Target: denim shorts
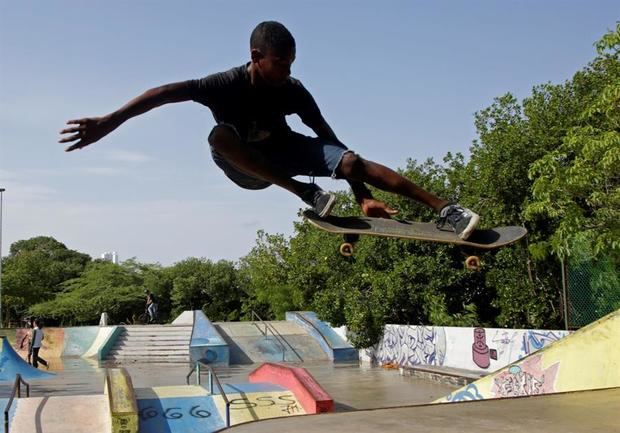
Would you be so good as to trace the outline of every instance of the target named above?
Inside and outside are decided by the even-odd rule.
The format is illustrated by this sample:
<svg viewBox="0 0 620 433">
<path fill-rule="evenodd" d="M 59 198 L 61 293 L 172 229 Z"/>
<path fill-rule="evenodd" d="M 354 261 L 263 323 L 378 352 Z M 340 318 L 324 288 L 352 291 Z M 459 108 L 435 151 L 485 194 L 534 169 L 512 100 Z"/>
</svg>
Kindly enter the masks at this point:
<svg viewBox="0 0 620 433">
<path fill-rule="evenodd" d="M 291 177 L 301 175 L 316 177 L 328 177 L 337 178 L 336 170 L 340 163 L 344 154 L 351 151 L 342 145 L 323 139 L 306 136 L 295 132 L 291 132 L 285 136 L 271 138 L 258 142 L 254 142 L 246 144 L 257 150 L 272 164 Z M 214 161 L 219 168 L 223 170 L 227 177 L 239 186 L 246 189 L 257 190 L 267 188 L 271 183 L 245 173 L 218 153 L 211 147 L 211 153 Z M 236 132 L 235 128 L 230 125 L 224 125 L 229 127 Z"/>
</svg>

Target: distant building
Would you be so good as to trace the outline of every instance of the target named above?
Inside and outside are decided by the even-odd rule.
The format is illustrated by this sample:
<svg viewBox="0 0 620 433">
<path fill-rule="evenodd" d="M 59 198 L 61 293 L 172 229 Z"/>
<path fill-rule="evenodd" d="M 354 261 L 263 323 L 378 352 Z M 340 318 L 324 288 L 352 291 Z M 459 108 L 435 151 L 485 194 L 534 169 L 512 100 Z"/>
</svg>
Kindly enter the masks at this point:
<svg viewBox="0 0 620 433">
<path fill-rule="evenodd" d="M 115 264 L 118 264 L 118 256 L 116 252 L 105 252 L 101 254 L 101 259 L 111 262 Z"/>
</svg>

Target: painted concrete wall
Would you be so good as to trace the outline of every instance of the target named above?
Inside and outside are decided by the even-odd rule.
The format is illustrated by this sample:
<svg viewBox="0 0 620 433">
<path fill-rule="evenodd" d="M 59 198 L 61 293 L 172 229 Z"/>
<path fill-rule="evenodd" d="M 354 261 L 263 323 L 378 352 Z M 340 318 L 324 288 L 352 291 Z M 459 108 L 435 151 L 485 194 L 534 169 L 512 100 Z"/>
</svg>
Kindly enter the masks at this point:
<svg viewBox="0 0 620 433">
<path fill-rule="evenodd" d="M 208 363 L 218 365 L 229 365 L 229 349 L 228 345 L 213 325 L 201 310 L 194 310 L 193 328 L 190 343 L 190 358 L 192 362 L 202 361 Z"/>
<path fill-rule="evenodd" d="M 435 402 L 450 402 L 524 396 L 615 387 L 620 387 L 620 310 L 613 313 L 538 351 L 504 368 L 454 392 Z"/>
<path fill-rule="evenodd" d="M 43 328 L 44 338 L 40 354 L 44 359 L 56 359 L 62 357 L 95 357 L 108 340 L 116 327 L 82 326 L 84 327 L 52 328 Z M 22 340 L 25 335 L 31 332 L 31 329 L 25 328 L 20 328 L 16 330 L 15 348 L 22 356 L 26 356 L 28 350 L 27 343 L 23 347 L 19 347 Z"/>
<path fill-rule="evenodd" d="M 533 330 L 486 328 L 446 327 L 391 325 L 386 325 L 382 339 L 375 347 L 360 350 L 360 357 L 363 362 L 382 364 L 392 363 L 404 367 L 425 366 L 440 366 L 463 369 L 480 372 L 492 372 L 518 360 L 568 335 L 569 331 L 547 330 Z"/>
<path fill-rule="evenodd" d="M 64 357 L 69 357 L 73 356 L 76 357 L 82 356 L 90 347 L 97 336 L 99 330 L 99 326 L 88 326 L 86 327 L 79 327 L 65 328 L 64 337 L 64 345 L 62 355 Z"/>
</svg>

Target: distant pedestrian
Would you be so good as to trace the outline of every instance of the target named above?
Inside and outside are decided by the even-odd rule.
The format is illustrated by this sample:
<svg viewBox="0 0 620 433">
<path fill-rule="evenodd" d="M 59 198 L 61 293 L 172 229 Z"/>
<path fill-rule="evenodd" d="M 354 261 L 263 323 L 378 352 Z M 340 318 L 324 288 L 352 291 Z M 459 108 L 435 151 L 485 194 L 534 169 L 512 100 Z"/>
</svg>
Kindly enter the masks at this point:
<svg viewBox="0 0 620 433">
<path fill-rule="evenodd" d="M 38 364 L 39 362 L 49 369 L 48 362 L 39 356 L 39 352 L 41 348 L 42 341 L 44 338 L 44 333 L 42 329 L 42 325 L 39 319 L 34 319 L 34 327 L 32 331 L 31 343 L 32 347 L 32 365 L 36 368 L 38 368 Z"/>
<path fill-rule="evenodd" d="M 149 319 L 149 323 L 155 323 L 157 319 L 158 313 L 158 304 L 155 295 L 151 292 L 145 288 L 146 300 L 146 308 L 148 315 Z"/>
<path fill-rule="evenodd" d="M 23 337 L 20 343 L 20 349 L 23 349 L 26 340 L 28 345 L 27 360 L 28 364 L 31 364 L 32 350 L 32 330 L 34 326 L 33 322 L 34 318 L 26 318 L 26 326 L 28 330 Z"/>
</svg>

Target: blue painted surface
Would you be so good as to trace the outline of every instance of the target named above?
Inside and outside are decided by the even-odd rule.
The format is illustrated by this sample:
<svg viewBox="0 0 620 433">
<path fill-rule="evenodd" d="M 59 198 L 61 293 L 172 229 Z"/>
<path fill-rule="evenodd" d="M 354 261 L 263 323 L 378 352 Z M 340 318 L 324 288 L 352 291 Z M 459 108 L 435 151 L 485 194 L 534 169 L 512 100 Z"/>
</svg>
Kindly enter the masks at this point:
<svg viewBox="0 0 620 433">
<path fill-rule="evenodd" d="M 99 330 L 99 326 L 89 326 L 87 327 L 72 327 L 64 329 L 64 347 L 62 357 L 80 356 L 88 350 L 97 336 Z"/>
<path fill-rule="evenodd" d="M 48 379 L 55 376 L 54 374 L 45 372 L 31 366 L 16 353 L 6 338 L 3 337 L 0 354 L 0 382 L 13 382 L 17 374 L 20 374 L 24 380 L 33 379 L 37 380 L 42 379 Z"/>
<path fill-rule="evenodd" d="M 121 335 L 124 329 L 119 326 L 115 327 L 106 340 L 98 351 L 97 358 L 99 361 L 104 360 L 107 355 L 111 350 L 119 336 Z"/>
<path fill-rule="evenodd" d="M 319 344 L 331 360 L 335 362 L 357 361 L 359 358 L 358 350 L 356 349 L 347 342 L 326 323 L 318 319 L 315 312 L 286 312 L 286 320 L 293 321 L 303 327 L 312 337 L 316 339 Z M 307 323 L 310 322 L 312 326 Z"/>
<path fill-rule="evenodd" d="M 229 349 L 228 345 L 213 325 L 201 310 L 194 310 L 194 320 L 190 345 L 190 358 L 192 362 L 202 361 L 210 364 L 219 365 L 229 365 Z"/>
<path fill-rule="evenodd" d="M 225 427 L 225 422 L 220 415 L 218 410 L 210 396 L 203 396 L 199 397 L 182 397 L 151 399 L 137 399 L 139 415 L 139 431 L 151 433 L 207 433 L 216 431 Z"/>
</svg>

